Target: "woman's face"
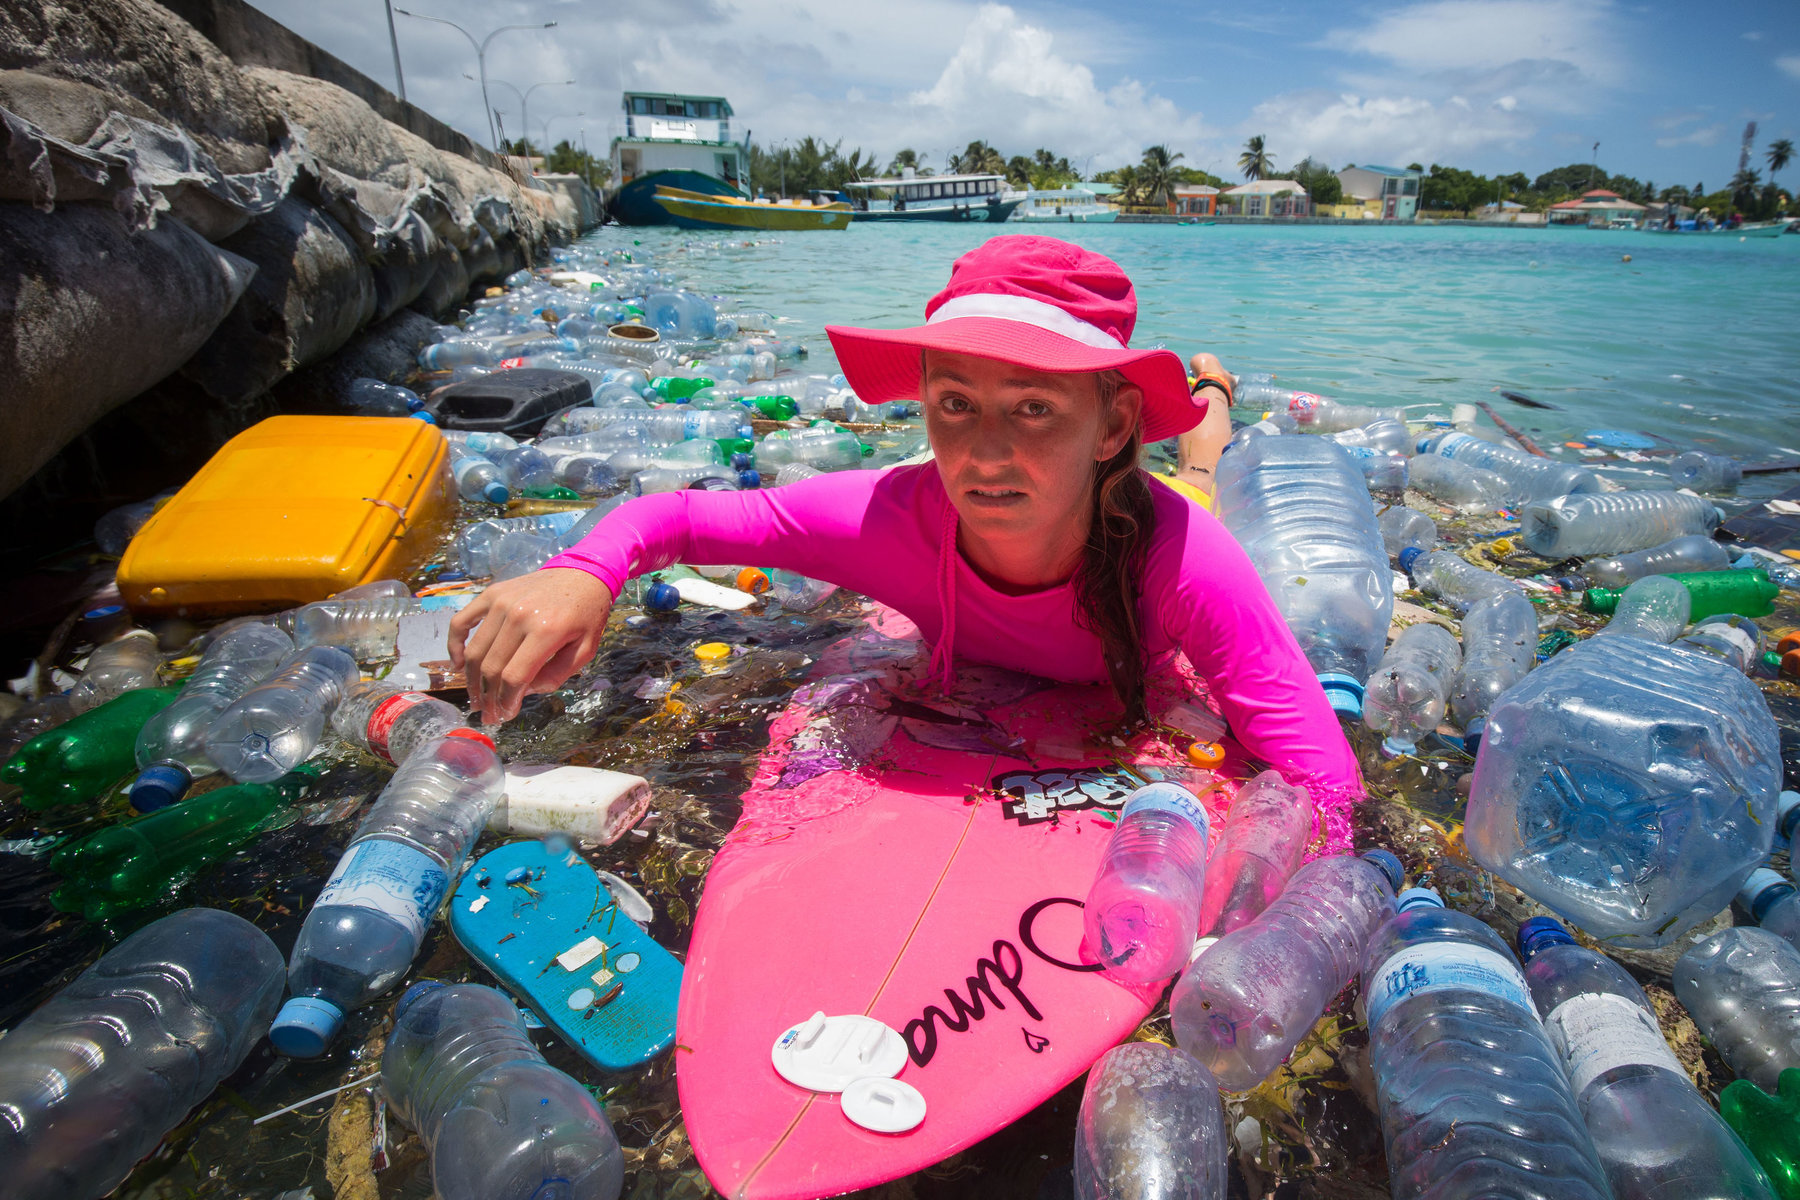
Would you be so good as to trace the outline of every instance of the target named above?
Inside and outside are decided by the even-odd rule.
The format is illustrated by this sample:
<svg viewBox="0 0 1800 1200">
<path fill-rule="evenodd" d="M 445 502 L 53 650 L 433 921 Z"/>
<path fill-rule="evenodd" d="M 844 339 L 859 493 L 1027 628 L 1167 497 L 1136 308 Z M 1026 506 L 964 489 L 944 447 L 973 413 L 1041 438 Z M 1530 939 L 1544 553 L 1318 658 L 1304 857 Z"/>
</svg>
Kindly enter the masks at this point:
<svg viewBox="0 0 1800 1200">
<path fill-rule="evenodd" d="M 1121 385 L 1108 409 L 1102 412 L 1097 375 L 1047 373 L 991 359 L 933 350 L 926 355 L 923 399 L 928 433 L 939 472 L 966 534 L 990 543 L 1041 546 L 1046 556 L 1066 554 L 1071 541 L 1076 549 L 1085 542 L 1091 511 L 1095 464 L 1118 454 L 1138 421 L 1141 394 L 1134 386 Z"/>
</svg>

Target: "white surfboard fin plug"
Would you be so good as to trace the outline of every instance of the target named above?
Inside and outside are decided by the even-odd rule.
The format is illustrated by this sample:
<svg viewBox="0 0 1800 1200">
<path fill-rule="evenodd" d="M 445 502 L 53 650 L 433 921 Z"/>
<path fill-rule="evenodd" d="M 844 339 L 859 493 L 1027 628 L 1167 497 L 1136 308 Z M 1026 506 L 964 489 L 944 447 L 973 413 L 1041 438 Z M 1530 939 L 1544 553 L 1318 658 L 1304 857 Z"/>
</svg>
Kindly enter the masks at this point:
<svg viewBox="0 0 1800 1200">
<path fill-rule="evenodd" d="M 863 1077 L 852 1082 L 841 1095 L 841 1107 L 846 1117 L 859 1126 L 880 1133 L 905 1133 L 917 1127 L 926 1116 L 926 1102 L 921 1093 L 911 1085 L 897 1079 L 872 1077 Z"/>
<path fill-rule="evenodd" d="M 867 1078 L 890 1079 L 900 1072 L 908 1060 L 907 1045 L 899 1033 L 875 1018 L 854 1014 L 829 1017 L 821 1010 L 807 1020 L 783 1032 L 772 1047 L 771 1058 L 776 1071 L 787 1081 L 814 1092 L 839 1093 L 854 1081 Z"/>
</svg>

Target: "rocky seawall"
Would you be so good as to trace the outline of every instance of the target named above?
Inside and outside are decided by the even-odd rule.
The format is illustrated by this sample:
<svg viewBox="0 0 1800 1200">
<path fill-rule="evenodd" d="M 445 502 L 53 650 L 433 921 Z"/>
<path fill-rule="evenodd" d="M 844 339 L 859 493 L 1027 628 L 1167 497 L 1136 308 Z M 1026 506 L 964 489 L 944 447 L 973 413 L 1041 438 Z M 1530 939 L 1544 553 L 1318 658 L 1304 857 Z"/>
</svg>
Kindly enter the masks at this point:
<svg viewBox="0 0 1800 1200">
<path fill-rule="evenodd" d="M 489 153 L 238 0 L 0 0 L 0 379 L 1 545 L 16 555 L 76 539 L 100 510 L 179 482 L 232 434 L 275 410 L 331 411 L 343 383 L 358 375 L 402 379 L 437 318 L 453 313 L 476 287 L 503 278 L 599 220 L 593 193 L 573 177 L 532 178 L 514 162 Z"/>
</svg>

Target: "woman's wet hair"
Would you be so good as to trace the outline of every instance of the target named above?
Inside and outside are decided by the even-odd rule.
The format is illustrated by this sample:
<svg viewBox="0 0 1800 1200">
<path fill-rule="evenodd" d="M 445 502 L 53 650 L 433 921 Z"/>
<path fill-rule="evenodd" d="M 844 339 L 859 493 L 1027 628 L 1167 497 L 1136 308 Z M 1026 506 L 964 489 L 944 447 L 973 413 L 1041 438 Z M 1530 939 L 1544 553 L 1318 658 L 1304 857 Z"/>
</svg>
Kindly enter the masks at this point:
<svg viewBox="0 0 1800 1200">
<path fill-rule="evenodd" d="M 1124 720 L 1129 727 L 1146 719 L 1146 662 L 1140 615 L 1143 573 L 1154 525 L 1153 504 L 1149 481 L 1138 467 L 1142 447 L 1140 427 L 1135 422 L 1125 443 L 1112 457 L 1095 463 L 1092 516 L 1087 541 L 1073 581 L 1078 605 L 1077 622 L 1099 637 L 1112 688 L 1125 709 Z M 1096 375 L 1099 400 L 1103 413 L 1110 413 L 1125 377 L 1115 370 Z"/>
</svg>

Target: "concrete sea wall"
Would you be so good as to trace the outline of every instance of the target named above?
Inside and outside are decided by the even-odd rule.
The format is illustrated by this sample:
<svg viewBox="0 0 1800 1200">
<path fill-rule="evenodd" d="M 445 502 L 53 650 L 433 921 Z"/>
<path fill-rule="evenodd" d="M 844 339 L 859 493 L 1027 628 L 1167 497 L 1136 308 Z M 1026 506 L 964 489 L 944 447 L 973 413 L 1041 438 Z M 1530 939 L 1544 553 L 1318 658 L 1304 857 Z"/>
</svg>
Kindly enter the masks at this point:
<svg viewBox="0 0 1800 1200">
<path fill-rule="evenodd" d="M 578 179 L 534 179 L 238 0 L 0 0 L 0 379 L 0 547 L 16 554 L 76 539 L 100 510 L 179 482 L 232 434 L 277 409 L 330 411 L 343 382 L 358 375 L 402 378 L 439 317 L 453 313 L 475 288 L 531 264 L 599 219 L 594 196 Z"/>
</svg>

